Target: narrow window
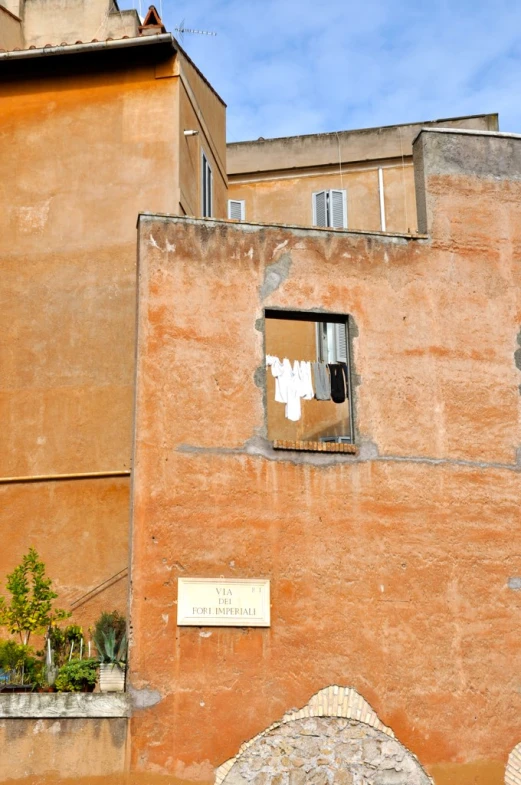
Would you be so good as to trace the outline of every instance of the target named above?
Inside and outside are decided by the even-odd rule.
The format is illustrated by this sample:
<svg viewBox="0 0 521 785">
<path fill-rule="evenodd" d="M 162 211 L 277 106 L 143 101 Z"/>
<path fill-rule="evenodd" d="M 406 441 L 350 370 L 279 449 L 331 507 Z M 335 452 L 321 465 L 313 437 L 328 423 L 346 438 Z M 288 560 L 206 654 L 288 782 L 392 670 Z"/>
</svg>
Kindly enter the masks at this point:
<svg viewBox="0 0 521 785">
<path fill-rule="evenodd" d="M 316 192 L 312 194 L 313 216 L 313 226 L 336 228 L 347 228 L 347 195 L 345 190 L 339 190 L 334 189 Z"/>
<path fill-rule="evenodd" d="M 202 158 L 201 175 L 202 181 L 201 185 L 202 203 L 202 217 L 212 217 L 213 202 L 213 177 L 211 168 L 208 160 L 203 150 L 202 153 Z"/>
<path fill-rule="evenodd" d="M 291 312 L 267 309 L 265 313 L 265 332 L 268 437 L 275 448 L 346 452 L 354 452 L 354 438 L 350 359 L 349 354 L 349 317 L 341 314 L 319 314 L 308 312 Z"/>
<path fill-rule="evenodd" d="M 245 220 L 245 200 L 234 200 L 230 199 L 228 202 L 228 218 L 234 220 Z"/>
</svg>

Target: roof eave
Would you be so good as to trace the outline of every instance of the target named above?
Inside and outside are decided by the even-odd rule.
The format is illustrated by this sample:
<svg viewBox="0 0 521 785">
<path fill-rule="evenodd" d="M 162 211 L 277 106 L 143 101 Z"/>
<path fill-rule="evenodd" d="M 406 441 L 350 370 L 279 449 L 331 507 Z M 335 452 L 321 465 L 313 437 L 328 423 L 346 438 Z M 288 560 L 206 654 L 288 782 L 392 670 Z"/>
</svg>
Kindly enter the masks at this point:
<svg viewBox="0 0 521 785">
<path fill-rule="evenodd" d="M 11 61 L 63 55 L 76 54 L 99 51 L 103 51 L 170 43 L 175 51 L 174 39 L 170 33 L 129 38 L 125 38 L 69 45 L 47 46 L 41 48 L 6 51 L 0 53 L 0 62 L 6 60 Z"/>
</svg>

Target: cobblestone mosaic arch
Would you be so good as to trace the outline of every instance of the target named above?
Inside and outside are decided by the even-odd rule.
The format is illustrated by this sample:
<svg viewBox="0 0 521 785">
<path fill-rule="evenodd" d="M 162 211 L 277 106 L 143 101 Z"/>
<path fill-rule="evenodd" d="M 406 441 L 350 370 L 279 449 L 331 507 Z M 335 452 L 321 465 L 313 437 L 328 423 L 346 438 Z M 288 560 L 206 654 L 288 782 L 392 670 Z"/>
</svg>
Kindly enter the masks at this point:
<svg viewBox="0 0 521 785">
<path fill-rule="evenodd" d="M 332 686 L 317 693 L 303 709 L 288 712 L 282 719 L 251 740 L 242 745 L 237 756 L 223 764 L 216 772 L 216 785 L 344 785 L 432 785 L 432 781 L 423 770 L 416 757 L 397 741 L 391 729 L 382 724 L 368 703 L 352 688 Z"/>
</svg>

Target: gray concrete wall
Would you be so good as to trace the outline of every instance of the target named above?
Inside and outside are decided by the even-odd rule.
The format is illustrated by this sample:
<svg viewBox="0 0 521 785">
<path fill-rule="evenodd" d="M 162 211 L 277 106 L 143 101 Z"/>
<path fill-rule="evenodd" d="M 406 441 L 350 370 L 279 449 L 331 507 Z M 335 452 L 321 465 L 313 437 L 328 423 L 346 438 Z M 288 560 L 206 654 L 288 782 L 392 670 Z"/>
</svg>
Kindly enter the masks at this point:
<svg viewBox="0 0 521 785">
<path fill-rule="evenodd" d="M 412 142 L 423 127 L 445 127 L 464 128 L 488 131 L 496 131 L 498 127 L 498 116 L 493 114 L 475 116 L 402 125 L 323 134 L 319 134 L 252 141 L 227 144 L 227 166 L 229 176 L 249 172 L 264 172 L 304 167 L 338 165 L 339 159 L 344 163 L 367 161 L 379 159 L 410 157 L 412 153 Z"/>
</svg>

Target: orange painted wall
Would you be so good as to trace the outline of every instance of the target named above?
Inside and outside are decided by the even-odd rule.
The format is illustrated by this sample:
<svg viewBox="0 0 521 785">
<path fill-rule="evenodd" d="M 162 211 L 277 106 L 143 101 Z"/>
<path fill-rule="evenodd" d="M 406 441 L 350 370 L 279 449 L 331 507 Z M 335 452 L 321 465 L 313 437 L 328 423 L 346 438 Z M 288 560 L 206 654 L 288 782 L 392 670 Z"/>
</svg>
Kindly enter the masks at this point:
<svg viewBox="0 0 521 785">
<path fill-rule="evenodd" d="M 211 782 L 214 768 L 238 752 L 240 745 L 326 685 L 337 683 L 355 687 L 440 784 L 500 785 L 508 753 L 519 739 L 519 619 L 521 596 L 507 587 L 509 578 L 521 574 L 521 559 L 515 538 L 519 527 L 520 372 L 513 361 L 521 322 L 521 302 L 516 248 L 521 244 L 520 179 L 509 180 L 506 170 L 521 171 L 518 142 L 435 134 L 427 137 L 424 162 L 430 239 L 360 237 L 340 232 L 295 230 L 146 217 L 141 218 L 135 475 L 133 498 L 133 632 L 130 679 L 135 689 L 158 690 L 162 700 L 131 719 L 132 768 Z M 263 380 L 263 310 L 266 306 L 351 313 L 358 330 L 355 341 L 357 458 L 277 453 L 267 442 Z M 273 623 L 269 629 L 176 628 L 176 597 L 178 576 L 271 578 Z"/>
<path fill-rule="evenodd" d="M 140 210 L 179 212 L 180 111 L 175 59 L 148 46 L 139 54 L 130 51 L 81 59 L 51 58 L 11 67 L 10 78 L 0 84 L 0 206 L 3 222 L 0 238 L 0 411 L 5 449 L 0 452 L 0 483 L 8 478 L 130 471 L 135 336 L 136 218 Z M 128 478 L 0 485 L 0 530 L 9 534 L 0 551 L 0 594 L 6 577 L 31 545 L 41 553 L 64 606 L 128 566 Z M 88 626 L 101 609 L 127 609 L 127 580 L 125 576 L 79 609 L 73 620 Z M 214 126 L 225 121 L 224 112 L 205 118 L 210 135 Z"/>
<path fill-rule="evenodd" d="M 312 193 L 324 189 L 345 189 L 347 194 L 348 228 L 354 230 L 381 231 L 381 225 L 378 176 L 378 167 L 358 169 L 349 166 L 339 170 L 331 170 L 326 173 L 320 171 L 292 176 L 287 173 L 276 173 L 263 175 L 262 179 L 256 180 L 254 176 L 245 180 L 237 177 L 230 177 L 228 199 L 245 199 L 246 221 L 291 224 L 310 227 L 313 223 L 312 208 Z M 404 166 L 400 165 L 384 167 L 384 189 L 386 209 L 386 230 L 390 232 L 417 231 L 413 170 L 409 158 Z"/>
</svg>

